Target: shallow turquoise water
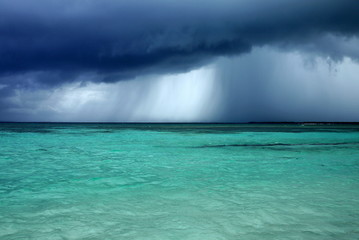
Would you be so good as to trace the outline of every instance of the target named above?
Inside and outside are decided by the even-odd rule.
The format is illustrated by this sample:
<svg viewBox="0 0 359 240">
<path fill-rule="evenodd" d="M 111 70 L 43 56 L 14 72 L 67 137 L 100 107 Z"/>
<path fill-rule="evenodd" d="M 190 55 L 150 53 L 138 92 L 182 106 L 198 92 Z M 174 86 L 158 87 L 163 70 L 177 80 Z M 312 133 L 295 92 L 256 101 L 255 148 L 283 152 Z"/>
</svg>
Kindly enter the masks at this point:
<svg viewBox="0 0 359 240">
<path fill-rule="evenodd" d="M 287 125 L 247 125 L 105 124 L 0 124 L 0 240 L 37 239 L 92 239 L 196 239 L 200 240 L 225 239 L 359 239 L 359 125 L 323 125 L 319 126 Z"/>
</svg>

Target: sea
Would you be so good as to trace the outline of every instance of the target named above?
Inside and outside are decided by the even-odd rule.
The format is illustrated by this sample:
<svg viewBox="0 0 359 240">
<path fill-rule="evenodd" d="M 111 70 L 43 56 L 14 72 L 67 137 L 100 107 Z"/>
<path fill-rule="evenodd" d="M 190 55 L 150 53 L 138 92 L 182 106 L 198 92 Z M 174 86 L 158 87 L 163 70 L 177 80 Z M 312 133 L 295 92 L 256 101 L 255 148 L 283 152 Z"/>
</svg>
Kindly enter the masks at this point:
<svg viewBox="0 0 359 240">
<path fill-rule="evenodd" d="M 106 240 L 260 240 L 302 240 L 344 240 L 359 239 L 359 125 L 353 124 L 142 124 L 98 123 L 0 123 L 0 240 L 63 240 L 67 239 Z"/>
</svg>

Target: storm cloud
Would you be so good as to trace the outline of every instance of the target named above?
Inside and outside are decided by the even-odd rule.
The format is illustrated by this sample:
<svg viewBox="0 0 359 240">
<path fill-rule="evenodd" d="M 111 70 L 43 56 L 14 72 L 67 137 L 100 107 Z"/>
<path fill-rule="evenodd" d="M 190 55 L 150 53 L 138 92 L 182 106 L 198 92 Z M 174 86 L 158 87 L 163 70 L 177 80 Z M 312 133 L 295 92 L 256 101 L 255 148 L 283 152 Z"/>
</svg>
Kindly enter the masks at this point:
<svg viewBox="0 0 359 240">
<path fill-rule="evenodd" d="M 313 50 L 319 50 L 339 58 L 351 52 L 332 52 L 333 47 L 323 48 L 320 40 L 327 35 L 352 37 L 357 35 L 359 28 L 359 3 L 354 0 L 328 0 L 306 1 L 287 0 L 253 1 L 244 0 L 204 1 L 166 1 L 162 0 L 146 1 L 141 0 L 129 1 L 106 0 L 102 1 L 88 0 L 84 1 L 76 0 L 36 0 L 30 1 L 18 0 L 4 1 L 0 2 L 0 74 L 4 76 L 29 72 L 51 72 L 53 76 L 35 78 L 50 84 L 68 80 L 74 80 L 80 74 L 85 72 L 97 74 L 96 81 L 115 81 L 147 73 L 185 71 L 201 64 L 207 63 L 213 56 L 237 54 L 250 51 L 253 46 L 272 44 L 294 47 L 314 43 Z"/>
<path fill-rule="evenodd" d="M 120 80 L 145 81 L 155 76 L 185 73 L 214 63 L 218 66 L 227 67 L 218 63 L 218 57 L 235 57 L 265 46 L 287 52 L 301 52 L 334 62 L 341 62 L 347 57 L 354 61 L 359 59 L 358 39 L 359 35 L 359 3 L 355 0 L 324 0 L 308 1 L 286 0 L 229 0 L 213 1 L 137 0 L 130 1 L 116 0 L 30 0 L 0 0 L 0 109 L 3 114 L 10 108 L 9 102 L 21 93 L 40 92 L 45 89 L 48 93 L 72 84 L 79 86 L 87 82 L 108 83 L 114 84 Z M 29 104 L 45 97 L 41 94 L 30 96 L 36 99 L 25 101 Z M 24 119 L 24 116 L 7 115 L 6 119 Z M 255 62 L 247 68 L 255 68 Z M 142 95 L 148 94 L 145 89 Z M 228 101 L 232 98 L 226 97 Z"/>
</svg>

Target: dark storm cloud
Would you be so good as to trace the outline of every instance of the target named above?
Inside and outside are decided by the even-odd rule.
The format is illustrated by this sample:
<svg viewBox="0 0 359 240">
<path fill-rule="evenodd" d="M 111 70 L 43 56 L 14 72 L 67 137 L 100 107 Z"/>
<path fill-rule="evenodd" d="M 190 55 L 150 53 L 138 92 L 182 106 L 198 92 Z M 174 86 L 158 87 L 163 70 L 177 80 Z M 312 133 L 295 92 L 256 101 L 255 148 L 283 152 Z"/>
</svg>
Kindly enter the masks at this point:
<svg viewBox="0 0 359 240">
<path fill-rule="evenodd" d="M 299 121 L 359 121 L 359 96 L 357 92 L 359 85 L 358 77 L 359 73 L 358 63 L 347 58 L 340 62 L 330 60 L 304 53 L 279 51 L 271 47 L 255 48 L 250 54 L 246 54 L 236 58 L 222 58 L 218 60 L 217 80 L 219 79 L 217 88 L 222 90 L 220 113 L 216 115 L 218 121 L 242 122 Z"/>
<path fill-rule="evenodd" d="M 95 76 L 89 79 L 96 81 L 113 81 L 130 78 L 140 74 L 185 71 L 210 61 L 214 56 L 239 54 L 250 51 L 253 46 L 274 45 L 295 48 L 313 43 L 307 49 L 321 52 L 340 59 L 345 55 L 351 55 L 351 50 L 339 51 L 330 44 L 322 45 L 322 39 L 326 36 L 357 36 L 359 29 L 359 2 L 355 0 L 319 0 L 313 1 L 279 0 L 262 1 L 256 0 L 192 1 L 156 0 L 152 1 L 138 0 L 129 1 L 109 0 L 98 1 L 92 0 L 0 0 L 0 81 L 7 84 L 28 74 L 30 79 L 26 83 L 31 85 L 35 82 L 50 84 L 56 84 L 67 81 L 75 81 L 84 73 Z"/>
</svg>

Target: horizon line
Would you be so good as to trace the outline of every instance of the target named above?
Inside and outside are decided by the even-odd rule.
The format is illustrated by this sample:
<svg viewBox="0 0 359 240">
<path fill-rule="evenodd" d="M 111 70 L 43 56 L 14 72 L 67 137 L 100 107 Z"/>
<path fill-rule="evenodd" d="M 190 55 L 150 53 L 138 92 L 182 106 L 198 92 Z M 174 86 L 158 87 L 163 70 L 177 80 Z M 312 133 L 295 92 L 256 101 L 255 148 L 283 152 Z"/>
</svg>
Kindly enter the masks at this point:
<svg viewBox="0 0 359 240">
<path fill-rule="evenodd" d="M 108 121 L 110 122 L 83 121 L 85 122 L 80 121 L 68 122 L 63 121 L 56 122 L 58 121 L 0 121 L 0 124 L 7 123 L 25 123 L 42 124 L 40 123 L 49 124 L 239 124 L 254 124 L 252 125 L 259 124 L 305 124 L 309 125 L 314 124 L 312 125 L 320 124 L 324 125 L 337 124 L 359 125 L 359 121 L 355 122 L 351 121 L 337 121 L 339 122 L 331 121 L 303 121 L 305 122 L 297 121 L 299 122 L 293 121 L 271 121 L 265 122 L 267 121 L 239 122 L 112 122 Z"/>
</svg>

